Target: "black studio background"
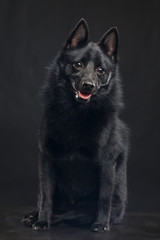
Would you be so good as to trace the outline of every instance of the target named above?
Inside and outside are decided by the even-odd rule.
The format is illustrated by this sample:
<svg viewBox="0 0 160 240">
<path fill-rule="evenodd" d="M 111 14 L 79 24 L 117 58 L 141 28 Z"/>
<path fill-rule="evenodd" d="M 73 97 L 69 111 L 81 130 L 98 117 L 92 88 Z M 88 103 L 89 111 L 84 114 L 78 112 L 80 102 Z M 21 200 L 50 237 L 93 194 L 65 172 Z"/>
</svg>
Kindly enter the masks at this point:
<svg viewBox="0 0 160 240">
<path fill-rule="evenodd" d="M 120 33 L 120 67 L 123 80 L 126 106 L 123 113 L 123 118 L 127 122 L 131 129 L 131 145 L 130 154 L 128 162 L 128 186 L 129 190 L 128 197 L 128 211 L 153 212 L 160 212 L 160 178 L 159 174 L 160 168 L 159 149 L 160 137 L 159 133 L 160 127 L 160 109 L 159 105 L 160 99 L 160 79 L 159 75 L 160 67 L 160 52 L 159 48 L 160 42 L 160 1 L 140 1 L 114 0 L 110 1 L 106 0 L 92 1 L 83 0 L 79 1 L 71 0 L 38 0 L 1 0 L 0 3 L 0 193 L 0 205 L 29 205 L 33 206 L 36 204 L 38 180 L 37 167 L 38 150 L 37 143 L 37 132 L 39 125 L 41 113 L 40 94 L 40 88 L 45 80 L 46 68 L 61 47 L 67 35 L 82 16 L 86 19 L 90 28 L 90 37 L 93 41 L 97 41 L 107 29 L 113 26 L 117 26 Z"/>
</svg>

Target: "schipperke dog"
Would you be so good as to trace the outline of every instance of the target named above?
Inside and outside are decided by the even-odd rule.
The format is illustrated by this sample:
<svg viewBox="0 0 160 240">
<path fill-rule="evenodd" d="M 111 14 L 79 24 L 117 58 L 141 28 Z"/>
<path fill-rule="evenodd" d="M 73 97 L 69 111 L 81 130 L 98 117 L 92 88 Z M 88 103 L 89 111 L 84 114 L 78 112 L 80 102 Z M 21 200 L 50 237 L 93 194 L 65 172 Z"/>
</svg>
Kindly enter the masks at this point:
<svg viewBox="0 0 160 240">
<path fill-rule="evenodd" d="M 74 224 L 91 226 L 92 231 L 98 232 L 109 231 L 110 225 L 119 223 L 124 215 L 127 197 L 126 168 L 126 164 L 128 152 L 128 129 L 124 123 L 120 120 L 119 115 L 123 106 L 121 83 L 118 64 L 118 32 L 116 26 L 106 32 L 98 43 L 88 42 L 88 26 L 85 20 L 81 19 L 69 36 L 61 51 L 49 69 L 48 78 L 44 88 L 44 108 L 39 137 L 39 185 L 38 210 L 25 216 L 22 221 L 26 224 L 36 230 L 43 230 L 49 228 L 51 224 L 66 222 Z"/>
</svg>

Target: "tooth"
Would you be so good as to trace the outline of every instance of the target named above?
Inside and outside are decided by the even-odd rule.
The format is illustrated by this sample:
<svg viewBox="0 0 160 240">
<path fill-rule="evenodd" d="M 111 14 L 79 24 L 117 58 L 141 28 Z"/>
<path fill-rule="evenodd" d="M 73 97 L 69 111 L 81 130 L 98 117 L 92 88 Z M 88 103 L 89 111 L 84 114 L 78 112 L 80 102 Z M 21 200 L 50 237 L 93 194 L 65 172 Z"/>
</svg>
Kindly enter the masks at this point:
<svg viewBox="0 0 160 240">
<path fill-rule="evenodd" d="M 76 98 L 80 97 L 79 96 L 77 91 L 76 94 Z"/>
</svg>

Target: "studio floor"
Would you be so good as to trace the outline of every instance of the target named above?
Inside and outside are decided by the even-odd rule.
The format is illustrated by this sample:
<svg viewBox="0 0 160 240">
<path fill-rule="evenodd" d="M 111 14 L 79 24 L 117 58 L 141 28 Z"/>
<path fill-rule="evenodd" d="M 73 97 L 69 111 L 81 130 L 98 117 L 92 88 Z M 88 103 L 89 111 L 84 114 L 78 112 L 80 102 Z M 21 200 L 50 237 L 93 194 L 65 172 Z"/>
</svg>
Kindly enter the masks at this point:
<svg viewBox="0 0 160 240">
<path fill-rule="evenodd" d="M 67 225 L 61 225 L 52 227 L 49 231 L 37 232 L 23 225 L 20 220 L 23 215 L 33 210 L 33 208 L 29 207 L 17 207 L 19 208 L 13 207 L 8 208 L 4 207 L 6 208 L 1 208 L 0 213 L 1 217 L 0 218 L 0 240 L 61 240 L 92 240 L 96 239 L 101 240 L 105 239 L 110 240 L 156 240 L 154 239 L 160 240 L 160 214 L 151 214 L 131 213 L 127 213 L 123 221 L 120 225 L 112 226 L 110 232 L 102 233 L 96 233 L 90 232 L 90 229 L 86 228 L 74 228 Z"/>
</svg>

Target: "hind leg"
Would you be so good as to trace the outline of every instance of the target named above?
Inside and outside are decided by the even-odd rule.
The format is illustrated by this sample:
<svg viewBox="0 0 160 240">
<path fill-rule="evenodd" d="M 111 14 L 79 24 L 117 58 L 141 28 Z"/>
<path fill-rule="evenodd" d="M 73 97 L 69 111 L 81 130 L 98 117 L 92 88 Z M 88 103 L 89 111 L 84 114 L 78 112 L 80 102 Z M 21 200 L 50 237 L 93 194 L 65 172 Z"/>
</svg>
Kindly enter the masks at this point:
<svg viewBox="0 0 160 240">
<path fill-rule="evenodd" d="M 36 212 L 32 212 L 24 216 L 21 220 L 24 224 L 30 227 L 32 227 L 32 226 L 38 219 L 38 211 L 34 211 Z"/>
<path fill-rule="evenodd" d="M 62 223 L 66 223 L 77 226 L 86 226 L 90 225 L 93 221 L 92 216 L 89 216 L 91 215 L 83 212 L 83 211 L 76 209 L 78 210 L 73 210 L 65 212 L 62 214 L 53 214 L 51 224 L 54 225 Z M 38 211 L 34 211 L 36 212 L 32 212 L 24 216 L 21 221 L 27 226 L 32 227 L 32 225 L 38 221 Z"/>
</svg>

